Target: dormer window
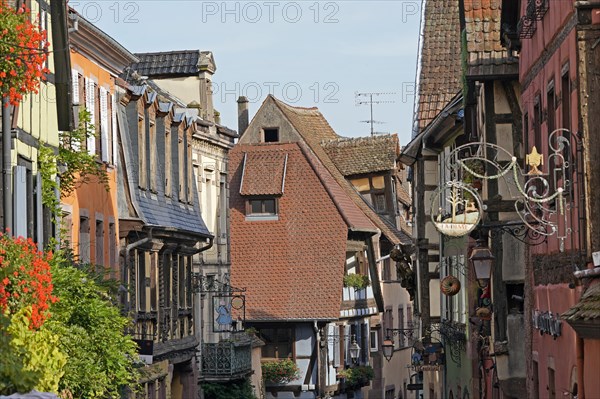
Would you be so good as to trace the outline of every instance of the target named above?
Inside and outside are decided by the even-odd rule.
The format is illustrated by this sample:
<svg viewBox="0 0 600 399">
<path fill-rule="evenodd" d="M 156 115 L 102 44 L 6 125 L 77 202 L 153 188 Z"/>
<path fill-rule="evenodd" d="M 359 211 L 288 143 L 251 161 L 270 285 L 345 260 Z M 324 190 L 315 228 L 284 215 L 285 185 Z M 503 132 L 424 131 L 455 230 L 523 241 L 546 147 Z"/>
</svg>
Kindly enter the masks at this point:
<svg viewBox="0 0 600 399">
<path fill-rule="evenodd" d="M 264 128 L 263 131 L 263 138 L 265 143 L 272 142 L 279 142 L 279 132 L 278 128 Z"/>
</svg>

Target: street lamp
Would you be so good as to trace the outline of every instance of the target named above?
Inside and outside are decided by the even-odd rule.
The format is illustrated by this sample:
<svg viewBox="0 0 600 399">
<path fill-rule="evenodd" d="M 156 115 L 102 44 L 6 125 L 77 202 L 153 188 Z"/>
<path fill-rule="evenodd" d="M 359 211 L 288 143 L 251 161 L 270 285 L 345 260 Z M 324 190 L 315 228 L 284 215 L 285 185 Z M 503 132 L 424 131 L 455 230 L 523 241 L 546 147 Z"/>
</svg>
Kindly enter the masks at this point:
<svg viewBox="0 0 600 399">
<path fill-rule="evenodd" d="M 393 355 L 394 345 L 392 341 L 388 336 L 382 343 L 383 355 L 388 362 L 390 361 Z"/>
<path fill-rule="evenodd" d="M 354 334 L 352 336 L 352 342 L 349 348 L 350 356 L 352 360 L 353 363 L 356 363 L 360 355 L 361 348 L 360 347 L 357 343 Z"/>
<path fill-rule="evenodd" d="M 494 259 L 495 259 L 490 250 L 487 246 L 484 246 L 484 240 L 478 239 L 476 247 L 472 251 L 470 258 L 469 258 L 473 265 L 476 277 L 479 280 L 489 280 L 491 277 L 492 266 Z"/>
</svg>

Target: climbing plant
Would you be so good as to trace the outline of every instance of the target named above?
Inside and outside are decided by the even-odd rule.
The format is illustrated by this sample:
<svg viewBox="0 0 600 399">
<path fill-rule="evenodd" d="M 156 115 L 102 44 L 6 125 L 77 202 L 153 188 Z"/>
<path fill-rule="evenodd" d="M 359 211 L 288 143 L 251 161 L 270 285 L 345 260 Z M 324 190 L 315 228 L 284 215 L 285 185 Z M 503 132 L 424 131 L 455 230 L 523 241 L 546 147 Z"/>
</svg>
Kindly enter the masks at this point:
<svg viewBox="0 0 600 399">
<path fill-rule="evenodd" d="M 105 186 L 108 191 L 108 178 L 104 164 L 98 161 L 96 154 L 90 154 L 85 149 L 85 145 L 90 138 L 95 138 L 95 129 L 92 123 L 90 113 L 83 107 L 79 114 L 79 124 L 75 130 L 68 132 L 59 132 L 60 144 L 57 154 L 51 147 L 44 145 L 40 147 L 39 156 L 40 171 L 42 180 L 42 202 L 57 214 L 59 209 L 60 201 L 56 194 L 58 190 L 63 197 L 68 196 L 80 186 L 89 183 L 94 179 Z M 59 180 L 55 179 L 58 174 Z"/>
</svg>

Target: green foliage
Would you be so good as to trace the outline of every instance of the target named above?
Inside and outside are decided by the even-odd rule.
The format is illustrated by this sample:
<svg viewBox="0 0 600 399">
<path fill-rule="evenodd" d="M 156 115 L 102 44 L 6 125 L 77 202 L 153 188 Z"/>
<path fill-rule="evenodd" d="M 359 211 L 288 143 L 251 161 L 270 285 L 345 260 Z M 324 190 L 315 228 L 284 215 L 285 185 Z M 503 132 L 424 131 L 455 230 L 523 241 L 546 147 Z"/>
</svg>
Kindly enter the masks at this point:
<svg viewBox="0 0 600 399">
<path fill-rule="evenodd" d="M 201 384 L 205 399 L 257 399 L 253 392 L 252 386 L 249 379 L 236 380 L 225 383 L 214 383 L 206 382 Z"/>
<path fill-rule="evenodd" d="M 129 323 L 128 319 L 122 316 L 119 309 L 115 304 L 116 291 L 114 282 L 103 280 L 101 275 L 93 273 L 91 268 L 76 268 L 64 253 L 60 252 L 55 255 L 52 264 L 54 294 L 59 297 L 59 301 L 52 305 L 51 310 L 53 317 L 46 323 L 49 329 L 61 337 L 60 349 L 70 357 L 59 385 L 61 392 L 68 392 L 70 396 L 77 398 L 120 398 L 120 392 L 123 387 L 135 385 L 138 375 L 133 363 L 138 357 L 136 344 L 124 332 Z"/>
<path fill-rule="evenodd" d="M 51 331 L 44 324 L 39 330 L 30 329 L 31 307 L 25 307 L 13 314 L 0 316 L 0 394 L 7 395 L 17 392 L 28 392 L 34 389 L 45 392 L 58 392 L 59 381 L 64 372 L 67 358 L 59 348 L 59 336 Z"/>
<path fill-rule="evenodd" d="M 344 276 L 343 282 L 345 287 L 354 287 L 356 290 L 365 288 L 370 285 L 370 281 L 368 275 L 356 274 L 348 274 Z"/>
<path fill-rule="evenodd" d="M 278 361 L 267 361 L 262 363 L 262 375 L 264 380 L 275 383 L 288 383 L 300 377 L 300 370 L 294 361 L 290 359 L 285 359 Z"/>
<path fill-rule="evenodd" d="M 347 390 L 357 390 L 369 384 L 374 377 L 374 369 L 370 366 L 360 366 L 356 367 L 345 369 L 339 372 L 339 375 L 345 379 L 346 387 Z"/>
<path fill-rule="evenodd" d="M 108 189 L 108 177 L 104 165 L 97 160 L 97 155 L 88 153 L 84 148 L 88 138 L 95 137 L 95 128 L 91 121 L 90 113 L 83 107 L 79 114 L 79 123 L 77 129 L 69 132 L 60 132 L 59 136 L 61 144 L 56 155 L 50 147 L 44 146 L 40 147 L 39 161 L 42 180 L 42 202 L 58 214 L 60 202 L 55 193 L 60 188 L 61 196 L 67 196 L 83 184 L 89 183 L 94 178 Z M 60 177 L 60 187 L 55 177 L 58 173 Z M 57 170 L 59 165 L 61 170 Z"/>
</svg>

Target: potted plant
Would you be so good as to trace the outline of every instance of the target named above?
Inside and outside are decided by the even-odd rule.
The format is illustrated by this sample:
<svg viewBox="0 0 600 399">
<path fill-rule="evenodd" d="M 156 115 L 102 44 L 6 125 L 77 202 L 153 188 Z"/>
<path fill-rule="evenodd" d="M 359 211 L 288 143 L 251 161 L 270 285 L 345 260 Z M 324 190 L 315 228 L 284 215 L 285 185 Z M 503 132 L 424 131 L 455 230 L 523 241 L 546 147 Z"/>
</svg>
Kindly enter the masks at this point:
<svg viewBox="0 0 600 399">
<path fill-rule="evenodd" d="M 356 290 L 365 288 L 370 285 L 370 281 L 368 275 L 358 274 L 346 274 L 343 279 L 344 287 L 352 287 Z"/>
<path fill-rule="evenodd" d="M 338 373 L 338 376 L 344 378 L 346 390 L 352 391 L 357 390 L 365 386 L 369 385 L 370 381 L 374 378 L 374 371 L 372 367 L 367 365 L 368 366 L 360 366 L 346 369 L 342 370 Z"/>
<path fill-rule="evenodd" d="M 263 362 L 261 366 L 263 379 L 267 382 L 282 384 L 288 383 L 299 378 L 300 374 L 300 370 L 294 361 L 290 359 L 283 359 L 285 360 L 267 361 Z"/>
</svg>

